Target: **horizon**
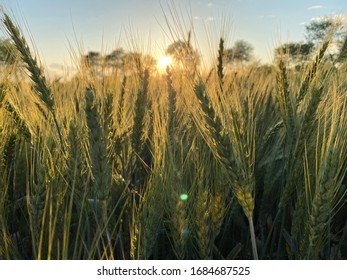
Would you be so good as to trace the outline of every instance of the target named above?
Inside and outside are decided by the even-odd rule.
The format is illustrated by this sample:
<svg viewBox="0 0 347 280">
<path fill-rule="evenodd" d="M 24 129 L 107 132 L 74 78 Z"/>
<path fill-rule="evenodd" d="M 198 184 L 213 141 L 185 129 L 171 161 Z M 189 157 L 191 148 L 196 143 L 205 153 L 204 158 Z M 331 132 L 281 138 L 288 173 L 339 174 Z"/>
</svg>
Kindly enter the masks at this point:
<svg viewBox="0 0 347 280">
<path fill-rule="evenodd" d="M 190 29 L 193 33 L 193 46 L 197 48 L 202 55 L 202 59 L 205 65 L 211 63 L 211 57 L 215 57 L 219 39 L 222 35 L 226 40 L 226 48 L 230 48 L 236 40 L 244 40 L 253 46 L 253 59 L 267 65 L 272 62 L 274 48 L 281 43 L 305 41 L 305 25 L 318 18 L 341 15 L 346 17 L 347 3 L 340 0 L 304 1 L 295 0 L 290 2 L 286 1 L 266 0 L 257 1 L 253 0 L 228 0 L 174 1 L 144 0 L 113 1 L 107 0 L 102 1 L 82 0 L 69 1 L 19 0 L 7 0 L 1 5 L 12 14 L 22 30 L 27 40 L 36 51 L 41 62 L 50 76 L 58 76 L 63 74 L 63 69 L 70 70 L 76 67 L 76 60 L 80 55 L 84 55 L 91 51 L 106 54 L 117 48 L 122 48 L 126 51 L 137 51 L 151 54 L 157 61 L 163 56 L 167 47 L 173 42 L 186 36 Z M 6 39 L 7 35 L 2 32 L 1 37 Z"/>
</svg>

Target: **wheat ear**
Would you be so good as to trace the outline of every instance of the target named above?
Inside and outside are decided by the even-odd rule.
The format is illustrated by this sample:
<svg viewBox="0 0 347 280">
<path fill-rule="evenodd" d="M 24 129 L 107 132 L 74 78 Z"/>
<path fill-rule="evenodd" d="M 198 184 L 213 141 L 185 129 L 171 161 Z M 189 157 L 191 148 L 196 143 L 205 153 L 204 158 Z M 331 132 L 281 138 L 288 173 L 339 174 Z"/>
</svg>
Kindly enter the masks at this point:
<svg viewBox="0 0 347 280">
<path fill-rule="evenodd" d="M 109 188 L 110 180 L 109 175 L 110 173 L 107 158 L 107 151 L 104 133 L 101 123 L 101 117 L 98 108 L 98 106 L 93 89 L 88 88 L 85 93 L 86 106 L 85 108 L 87 123 L 89 130 L 89 138 L 92 169 L 92 176 L 93 198 L 96 203 L 98 212 L 96 217 L 100 217 L 100 233 L 104 230 L 106 230 L 106 236 L 109 243 L 110 239 L 107 224 L 108 215 L 107 214 L 107 200 L 109 197 Z"/>
<path fill-rule="evenodd" d="M 225 167 L 228 173 L 232 186 L 233 191 L 247 218 L 250 226 L 250 230 L 253 254 L 254 259 L 258 259 L 258 255 L 256 245 L 253 220 L 254 200 L 252 193 L 253 191 L 253 185 L 248 179 L 250 178 L 242 178 L 237 174 L 238 170 L 243 173 L 245 173 L 245 162 L 239 163 L 236 162 L 236 157 L 240 155 L 240 151 L 244 148 L 240 147 L 235 147 L 240 150 L 234 155 L 232 144 L 228 134 L 225 130 L 220 119 L 216 114 L 206 90 L 204 83 L 201 81 L 195 86 L 194 90 L 200 104 L 205 122 L 209 132 L 209 135 L 212 141 L 210 144 L 217 157 Z M 234 129 L 239 129 L 236 123 Z"/>
<path fill-rule="evenodd" d="M 65 155 L 65 150 L 60 128 L 57 120 L 55 112 L 54 99 L 51 90 L 48 86 L 44 75 L 36 60 L 32 55 L 29 47 L 24 37 L 21 33 L 20 29 L 16 26 L 14 24 L 8 15 L 3 11 L 4 18 L 3 22 L 9 35 L 14 43 L 22 58 L 30 75 L 31 80 L 34 82 L 34 88 L 40 99 L 47 107 L 51 114 L 58 133 L 62 151 Z"/>
</svg>

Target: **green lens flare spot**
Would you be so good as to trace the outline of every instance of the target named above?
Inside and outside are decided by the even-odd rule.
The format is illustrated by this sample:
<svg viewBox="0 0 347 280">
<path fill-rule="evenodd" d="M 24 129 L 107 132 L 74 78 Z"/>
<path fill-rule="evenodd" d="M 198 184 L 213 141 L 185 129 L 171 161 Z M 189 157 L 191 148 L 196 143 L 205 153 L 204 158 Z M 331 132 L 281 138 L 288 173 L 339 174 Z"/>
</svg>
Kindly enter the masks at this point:
<svg viewBox="0 0 347 280">
<path fill-rule="evenodd" d="M 188 228 L 184 228 L 183 231 L 183 235 L 188 236 L 190 234 L 190 230 Z"/>
<path fill-rule="evenodd" d="M 184 201 L 188 199 L 188 195 L 186 194 L 181 194 L 180 197 L 181 200 Z"/>
</svg>

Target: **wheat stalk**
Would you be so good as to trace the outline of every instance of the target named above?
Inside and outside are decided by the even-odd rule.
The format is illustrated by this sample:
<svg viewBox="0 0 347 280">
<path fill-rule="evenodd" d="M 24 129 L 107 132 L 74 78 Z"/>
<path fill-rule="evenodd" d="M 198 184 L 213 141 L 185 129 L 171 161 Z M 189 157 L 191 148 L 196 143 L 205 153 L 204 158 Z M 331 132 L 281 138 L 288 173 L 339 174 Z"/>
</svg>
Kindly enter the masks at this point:
<svg viewBox="0 0 347 280">
<path fill-rule="evenodd" d="M 308 69 L 304 78 L 301 83 L 298 93 L 297 100 L 297 106 L 300 106 L 299 105 L 304 98 L 307 93 L 310 86 L 313 82 L 314 81 L 317 74 L 318 68 L 321 63 L 324 56 L 329 46 L 332 34 L 333 33 L 329 33 L 324 40 L 323 44 L 321 45 L 317 55 L 315 57 L 312 62 L 308 67 Z"/>
<path fill-rule="evenodd" d="M 332 116 L 328 124 L 327 116 L 323 121 L 322 142 L 318 141 L 316 148 L 317 163 L 316 168 L 315 189 L 308 189 L 309 213 L 308 233 L 309 241 L 307 253 L 307 257 L 311 259 L 317 259 L 326 239 L 327 233 L 326 233 L 328 225 L 331 221 L 331 217 L 335 208 L 339 203 L 340 198 L 337 196 L 342 180 L 346 173 L 347 169 L 346 162 L 347 158 L 346 139 L 346 109 L 345 102 L 341 102 L 339 97 L 335 96 L 333 103 L 332 112 L 326 108 L 326 113 Z"/>
<path fill-rule="evenodd" d="M 31 52 L 26 40 L 22 35 L 20 29 L 15 25 L 7 14 L 2 10 L 4 17 L 3 22 L 9 35 L 14 43 L 24 62 L 28 71 L 29 71 L 31 80 L 34 82 L 34 88 L 40 99 L 45 104 L 52 115 L 55 126 L 57 130 L 61 146 L 62 152 L 65 153 L 64 143 L 62 137 L 60 128 L 56 117 L 55 110 L 53 94 L 47 84 L 46 79 L 44 75 L 35 58 L 31 54 Z"/>
<path fill-rule="evenodd" d="M 135 102 L 135 108 L 134 123 L 131 138 L 131 142 L 133 150 L 136 155 L 141 155 L 142 149 L 143 148 L 142 141 L 143 134 L 144 128 L 144 122 L 145 112 L 147 105 L 147 99 L 149 80 L 149 72 L 146 68 L 141 79 L 141 83 L 137 94 L 137 98 Z"/>
<path fill-rule="evenodd" d="M 217 61 L 218 59 L 217 71 L 219 88 L 221 92 L 223 92 L 224 84 L 224 71 L 223 62 L 225 54 L 224 53 L 224 39 L 222 38 L 220 38 L 219 46 L 218 51 L 218 56 Z"/>
<path fill-rule="evenodd" d="M 214 240 L 213 235 L 213 225 L 211 207 L 211 196 L 209 193 L 208 188 L 204 189 L 202 185 L 198 186 L 199 190 L 197 194 L 196 203 L 196 224 L 197 230 L 196 228 L 197 241 L 199 248 L 199 254 L 201 259 L 212 259 L 213 244 Z"/>
<path fill-rule="evenodd" d="M 244 148 L 249 149 L 243 146 L 243 143 L 239 124 L 236 119 L 236 113 L 233 117 L 233 129 L 235 133 L 236 140 L 232 143 L 227 132 L 224 128 L 219 117 L 217 116 L 210 100 L 207 94 L 204 83 L 201 80 L 195 87 L 195 93 L 199 101 L 203 114 L 211 141 L 212 141 L 211 146 L 212 150 L 227 170 L 232 185 L 232 189 L 246 216 L 249 222 L 251 235 L 253 254 L 254 258 L 258 260 L 255 238 L 253 221 L 254 199 L 252 194 L 254 185 L 252 177 L 253 177 L 251 169 L 253 166 L 249 166 L 244 159 L 246 152 Z M 239 175 L 238 172 L 247 175 L 244 177 Z"/>
<path fill-rule="evenodd" d="M 105 144 L 104 132 L 101 125 L 101 117 L 98 108 L 98 104 L 95 97 L 93 89 L 87 89 L 85 92 L 86 107 L 85 108 L 87 123 L 89 130 L 89 137 L 92 177 L 92 192 L 93 196 L 92 200 L 96 203 L 97 215 L 100 219 L 99 229 L 101 233 L 106 230 L 107 241 L 110 242 L 110 238 L 107 226 L 108 215 L 107 206 L 107 201 L 109 197 L 110 190 L 109 189 L 110 179 L 109 175 L 110 173 L 108 165 L 106 143 Z"/>
</svg>

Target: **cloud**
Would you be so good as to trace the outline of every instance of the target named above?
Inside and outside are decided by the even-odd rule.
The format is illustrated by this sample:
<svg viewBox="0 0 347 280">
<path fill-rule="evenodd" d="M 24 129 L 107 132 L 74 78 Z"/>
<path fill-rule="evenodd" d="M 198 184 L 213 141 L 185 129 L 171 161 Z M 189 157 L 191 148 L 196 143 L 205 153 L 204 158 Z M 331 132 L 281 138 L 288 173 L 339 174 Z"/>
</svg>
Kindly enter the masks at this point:
<svg viewBox="0 0 347 280">
<path fill-rule="evenodd" d="M 194 16 L 193 19 L 196 20 L 200 20 L 202 18 L 198 16 Z"/>
<path fill-rule="evenodd" d="M 320 9 L 324 9 L 325 7 L 321 5 L 313 5 L 315 6 L 311 6 L 306 9 L 309 10 L 313 10 Z"/>
<path fill-rule="evenodd" d="M 206 18 L 206 21 L 214 21 L 214 17 L 210 16 Z"/>
<path fill-rule="evenodd" d="M 211 2 L 210 2 L 206 5 L 210 8 L 211 8 L 215 5 Z"/>
<path fill-rule="evenodd" d="M 270 14 L 268 15 L 261 15 L 257 16 L 257 19 L 274 19 L 277 17 L 274 15 Z"/>
</svg>

